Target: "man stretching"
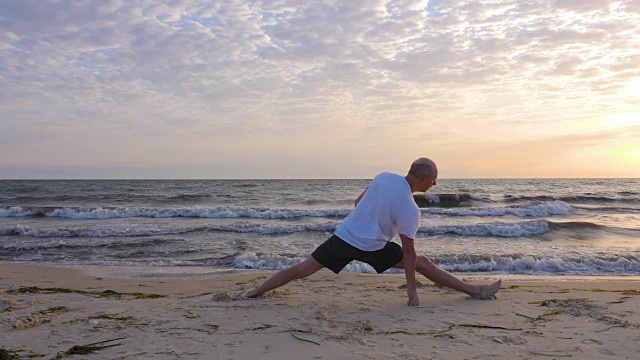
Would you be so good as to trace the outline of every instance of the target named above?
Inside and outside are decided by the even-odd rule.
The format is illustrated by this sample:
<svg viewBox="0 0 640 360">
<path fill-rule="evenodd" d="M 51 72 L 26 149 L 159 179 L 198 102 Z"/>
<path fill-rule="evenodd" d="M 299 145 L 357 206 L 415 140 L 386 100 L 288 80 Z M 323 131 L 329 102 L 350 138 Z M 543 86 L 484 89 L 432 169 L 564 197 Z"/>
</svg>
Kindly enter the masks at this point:
<svg viewBox="0 0 640 360">
<path fill-rule="evenodd" d="M 245 293 L 245 297 L 252 298 L 284 285 L 293 280 L 307 277 L 325 267 L 337 274 L 352 260 L 358 260 L 370 264 L 379 274 L 392 267 L 405 270 L 407 284 L 408 306 L 420 305 L 416 289 L 415 271 L 419 272 L 433 282 L 465 293 L 473 297 L 490 298 L 500 290 L 501 279 L 492 284 L 479 286 L 465 282 L 440 268 L 424 256 L 417 256 L 414 246 L 414 240 L 419 227 L 420 211 L 412 196 L 412 192 L 425 192 L 436 184 L 438 172 L 436 164 L 431 159 L 421 158 L 413 162 L 406 177 L 390 173 L 382 173 L 376 176 L 369 185 L 355 201 L 355 208 L 336 229 L 335 234 L 318 247 L 308 259 L 296 265 L 278 272 L 260 286 Z M 390 241 L 397 233 L 401 237 L 402 247 Z"/>
</svg>

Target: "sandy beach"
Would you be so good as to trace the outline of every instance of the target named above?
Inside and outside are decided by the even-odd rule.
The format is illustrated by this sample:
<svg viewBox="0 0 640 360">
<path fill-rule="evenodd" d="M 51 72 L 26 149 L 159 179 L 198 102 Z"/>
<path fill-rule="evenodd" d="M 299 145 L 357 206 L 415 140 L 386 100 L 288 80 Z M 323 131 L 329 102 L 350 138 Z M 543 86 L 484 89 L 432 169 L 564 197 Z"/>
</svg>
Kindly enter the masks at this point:
<svg viewBox="0 0 640 360">
<path fill-rule="evenodd" d="M 108 268 L 97 267 L 81 269 L 11 264 L 0 264 L 0 345 L 8 354 L 22 357 L 114 359 L 488 359 L 542 359 L 563 358 L 586 359 L 635 359 L 640 349 L 640 282 L 637 278 L 596 278 L 506 279 L 497 300 L 488 301 L 474 300 L 454 291 L 437 287 L 422 278 L 419 290 L 421 307 L 407 307 L 404 275 L 379 275 L 344 273 L 337 276 L 324 270 L 307 279 L 294 282 L 260 299 L 244 300 L 236 296 L 269 276 L 272 272 L 232 272 L 180 274 L 140 273 L 126 278 Z M 488 283 L 491 279 L 466 278 L 471 282 Z M 92 350 L 91 355 L 72 354 Z"/>
</svg>

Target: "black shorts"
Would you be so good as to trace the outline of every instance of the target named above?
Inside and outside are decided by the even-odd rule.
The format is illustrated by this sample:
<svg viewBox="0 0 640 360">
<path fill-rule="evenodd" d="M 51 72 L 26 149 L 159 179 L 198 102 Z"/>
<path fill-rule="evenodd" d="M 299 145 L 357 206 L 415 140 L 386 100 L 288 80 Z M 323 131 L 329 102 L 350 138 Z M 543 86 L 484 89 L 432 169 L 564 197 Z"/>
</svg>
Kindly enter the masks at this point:
<svg viewBox="0 0 640 360">
<path fill-rule="evenodd" d="M 334 234 L 316 249 L 311 255 L 316 261 L 337 274 L 349 263 L 353 260 L 362 261 L 372 266 L 379 274 L 401 262 L 403 258 L 403 252 L 401 246 L 392 242 L 387 242 L 384 248 L 376 251 L 363 251 L 347 243 Z"/>
</svg>

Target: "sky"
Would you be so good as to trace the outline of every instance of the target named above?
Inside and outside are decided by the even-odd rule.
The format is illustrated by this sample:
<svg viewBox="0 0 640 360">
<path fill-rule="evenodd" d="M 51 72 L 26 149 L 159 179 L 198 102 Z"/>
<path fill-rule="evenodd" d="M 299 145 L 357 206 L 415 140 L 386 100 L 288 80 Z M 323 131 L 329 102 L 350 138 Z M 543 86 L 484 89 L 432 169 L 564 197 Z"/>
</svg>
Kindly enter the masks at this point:
<svg viewBox="0 0 640 360">
<path fill-rule="evenodd" d="M 380 1 L 372 0 L 326 1 L 98 0 L 92 1 L 2 0 L 0 4 L 0 179 L 25 178 L 370 178 L 385 170 L 405 174 L 412 160 L 425 155 L 438 163 L 441 178 L 640 177 L 640 0 L 466 1 Z"/>
</svg>

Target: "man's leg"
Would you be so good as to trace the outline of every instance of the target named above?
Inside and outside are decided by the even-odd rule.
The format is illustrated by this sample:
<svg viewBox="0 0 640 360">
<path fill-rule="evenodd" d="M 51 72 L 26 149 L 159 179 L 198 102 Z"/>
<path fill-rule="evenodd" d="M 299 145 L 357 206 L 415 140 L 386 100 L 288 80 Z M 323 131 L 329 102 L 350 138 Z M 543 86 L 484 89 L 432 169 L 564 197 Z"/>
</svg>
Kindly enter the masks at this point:
<svg viewBox="0 0 640 360">
<path fill-rule="evenodd" d="M 244 294 L 245 297 L 253 298 L 261 295 L 264 293 L 282 286 L 294 280 L 304 278 L 309 276 L 325 267 L 317 262 L 311 255 L 308 259 L 294 266 L 280 271 L 274 275 L 259 287 L 249 291 Z"/>
<path fill-rule="evenodd" d="M 416 271 L 420 273 L 435 283 L 447 287 L 463 292 L 473 297 L 482 293 L 496 294 L 499 290 L 501 285 L 501 280 L 489 285 L 482 285 L 480 286 L 468 283 L 463 281 L 434 264 L 426 256 L 418 256 L 416 263 Z M 399 263 L 393 267 L 404 269 L 403 260 Z"/>
</svg>

